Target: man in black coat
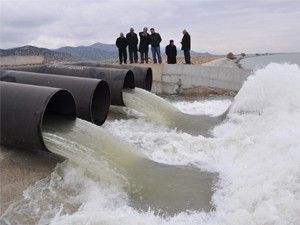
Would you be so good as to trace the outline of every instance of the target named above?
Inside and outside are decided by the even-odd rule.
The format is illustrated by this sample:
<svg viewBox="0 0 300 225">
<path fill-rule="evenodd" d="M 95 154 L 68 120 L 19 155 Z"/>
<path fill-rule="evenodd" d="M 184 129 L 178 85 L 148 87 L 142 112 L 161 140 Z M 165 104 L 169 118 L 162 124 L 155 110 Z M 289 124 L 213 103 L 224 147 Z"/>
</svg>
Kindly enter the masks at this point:
<svg viewBox="0 0 300 225">
<path fill-rule="evenodd" d="M 130 32 L 128 33 L 127 33 L 126 37 L 129 49 L 129 55 L 130 63 L 133 63 L 133 56 L 134 58 L 134 62 L 137 63 L 138 61 L 137 47 L 138 43 L 138 38 L 136 33 L 134 33 L 134 29 L 132 28 L 130 28 Z"/>
<path fill-rule="evenodd" d="M 181 50 L 185 51 L 184 52 L 185 62 L 187 64 L 191 64 L 191 58 L 190 54 L 191 46 L 191 38 L 190 36 L 186 30 L 183 30 L 183 37 L 181 42 L 182 46 Z"/>
<path fill-rule="evenodd" d="M 167 63 L 170 64 L 176 64 L 177 49 L 175 45 L 174 46 L 174 41 L 172 40 L 170 40 L 170 44 L 166 46 L 165 51 L 165 52 L 167 56 Z"/>
<path fill-rule="evenodd" d="M 124 63 L 127 64 L 127 52 L 126 48 L 127 46 L 127 42 L 126 38 L 125 38 L 123 33 L 120 33 L 120 37 L 116 39 L 116 45 L 118 49 L 119 53 L 119 61 L 121 65 L 124 61 Z"/>
<path fill-rule="evenodd" d="M 144 63 L 144 59 L 147 64 L 148 62 L 148 53 L 150 41 L 150 35 L 147 33 L 148 29 L 147 27 L 144 27 L 142 32 L 139 33 L 140 39 L 139 49 L 141 61 L 141 63 Z"/>
</svg>

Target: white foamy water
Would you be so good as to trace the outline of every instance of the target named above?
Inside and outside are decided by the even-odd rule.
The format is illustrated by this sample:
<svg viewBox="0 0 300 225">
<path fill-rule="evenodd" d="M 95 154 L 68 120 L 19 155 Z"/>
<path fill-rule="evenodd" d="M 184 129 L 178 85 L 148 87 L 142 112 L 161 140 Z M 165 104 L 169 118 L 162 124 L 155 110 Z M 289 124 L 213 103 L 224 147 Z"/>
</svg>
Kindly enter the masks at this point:
<svg viewBox="0 0 300 225">
<path fill-rule="evenodd" d="M 295 65 L 288 65 L 270 64 L 265 68 L 257 71 L 254 76 L 250 76 L 236 97 L 226 120 L 213 130 L 214 137 L 193 136 L 153 123 L 146 118 L 123 120 L 115 120 L 105 124 L 105 128 L 123 140 L 132 143 L 136 150 L 146 155 L 152 160 L 168 164 L 193 165 L 200 168 L 219 173 L 219 180 L 212 201 L 216 209 L 211 212 L 183 212 L 171 217 L 163 217 L 156 215 L 152 211 L 146 212 L 140 212 L 129 205 L 129 199 L 127 193 L 119 186 L 103 183 L 88 177 L 82 169 L 65 162 L 57 167 L 52 176 L 32 186 L 25 192 L 23 201 L 28 201 L 27 209 L 19 202 L 15 208 L 20 212 L 44 210 L 44 215 L 38 224 L 76 224 L 184 224 L 231 225 L 274 224 L 279 225 L 292 224 L 296 225 L 300 223 L 300 96 L 300 68 Z M 220 113 L 225 109 L 226 102 L 215 104 L 205 101 L 202 106 L 208 106 L 213 111 Z M 58 198 L 60 203 L 53 205 L 43 202 L 42 198 L 46 199 Z M 68 198 L 61 195 L 68 186 L 74 191 L 67 194 Z M 193 109 L 193 103 L 185 103 L 183 107 Z M 191 113 L 205 112 L 197 109 Z"/>
<path fill-rule="evenodd" d="M 218 116 L 225 112 L 228 108 L 231 105 L 232 101 L 228 99 L 224 100 L 212 100 L 198 101 L 188 102 L 184 101 L 174 102 L 173 105 L 180 110 L 185 113 L 195 115 L 204 115 L 202 114 L 213 116 Z"/>
</svg>

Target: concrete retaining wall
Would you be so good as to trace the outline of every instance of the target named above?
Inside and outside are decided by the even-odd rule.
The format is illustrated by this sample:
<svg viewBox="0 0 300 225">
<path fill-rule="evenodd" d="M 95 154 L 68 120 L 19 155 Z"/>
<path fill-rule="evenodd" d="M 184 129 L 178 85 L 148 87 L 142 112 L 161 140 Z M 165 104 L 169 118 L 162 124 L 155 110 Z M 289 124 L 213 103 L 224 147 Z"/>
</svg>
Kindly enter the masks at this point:
<svg viewBox="0 0 300 225">
<path fill-rule="evenodd" d="M 44 62 L 44 57 L 42 56 L 2 56 L 4 57 L 0 57 L 0 66 L 4 66 L 21 65 L 36 64 L 40 64 Z"/>
<path fill-rule="evenodd" d="M 251 74 L 251 70 L 246 70 L 235 67 L 225 67 L 194 65 L 188 65 L 180 64 L 174 65 L 164 64 L 162 71 L 161 79 L 154 82 L 153 88 L 153 92 L 160 94 L 199 94 L 208 93 L 210 89 L 214 92 L 216 91 L 219 93 L 221 89 L 225 92 L 237 92 L 242 86 L 247 77 Z"/>
</svg>

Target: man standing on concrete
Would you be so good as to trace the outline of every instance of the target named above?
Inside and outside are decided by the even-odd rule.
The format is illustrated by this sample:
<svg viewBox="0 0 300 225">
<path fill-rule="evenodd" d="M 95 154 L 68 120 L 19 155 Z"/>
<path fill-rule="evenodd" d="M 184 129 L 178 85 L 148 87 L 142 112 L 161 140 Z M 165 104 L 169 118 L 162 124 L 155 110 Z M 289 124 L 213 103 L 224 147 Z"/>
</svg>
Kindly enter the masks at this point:
<svg viewBox="0 0 300 225">
<path fill-rule="evenodd" d="M 127 33 L 126 37 L 129 49 L 129 53 L 130 63 L 133 63 L 133 56 L 134 58 L 134 62 L 137 63 L 138 61 L 137 47 L 138 43 L 138 38 L 136 33 L 134 33 L 134 29 L 132 28 L 130 28 L 130 31 L 131 32 Z"/>
<path fill-rule="evenodd" d="M 184 52 L 185 62 L 187 64 L 191 64 L 191 58 L 190 54 L 191 46 L 191 38 L 190 36 L 186 30 L 183 30 L 183 37 L 181 42 L 182 46 L 181 50 L 185 51 Z"/>
<path fill-rule="evenodd" d="M 153 61 L 156 65 L 157 61 L 156 56 L 156 54 L 158 58 L 158 62 L 161 64 L 162 61 L 160 51 L 160 42 L 162 41 L 161 37 L 159 33 L 156 33 L 154 28 L 151 28 L 150 31 L 151 32 L 150 39 L 151 48 L 153 59 Z"/>
<path fill-rule="evenodd" d="M 127 42 L 126 38 L 125 38 L 123 33 L 120 33 L 120 37 L 116 39 L 116 45 L 118 49 L 119 53 L 119 61 L 121 65 L 124 61 L 124 64 L 127 64 L 127 52 L 126 48 L 127 46 Z"/>
<path fill-rule="evenodd" d="M 165 51 L 165 52 L 167 56 L 167 63 L 170 64 L 176 64 L 177 49 L 175 45 L 174 46 L 174 41 L 172 40 L 170 40 L 170 44 L 166 46 Z"/>
<path fill-rule="evenodd" d="M 147 27 L 144 27 L 142 32 L 139 33 L 140 39 L 139 49 L 141 61 L 141 63 L 144 63 L 144 59 L 147 64 L 148 62 L 148 53 L 150 41 L 150 35 L 147 33 L 148 29 Z"/>
</svg>

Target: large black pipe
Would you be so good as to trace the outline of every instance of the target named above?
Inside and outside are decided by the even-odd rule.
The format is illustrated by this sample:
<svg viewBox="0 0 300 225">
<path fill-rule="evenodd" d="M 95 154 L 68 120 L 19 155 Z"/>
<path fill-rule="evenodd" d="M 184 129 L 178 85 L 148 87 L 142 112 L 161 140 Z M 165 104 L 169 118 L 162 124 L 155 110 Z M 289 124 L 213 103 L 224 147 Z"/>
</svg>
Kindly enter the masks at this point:
<svg viewBox="0 0 300 225">
<path fill-rule="evenodd" d="M 30 66 L 11 67 L 8 69 L 23 71 L 27 71 L 41 73 L 55 74 L 67 76 L 83 77 L 88 78 L 101 79 L 106 80 L 108 84 L 110 89 L 111 95 L 110 93 L 111 99 L 111 104 L 114 105 L 124 106 L 123 97 L 123 88 L 135 88 L 134 80 L 134 76 L 131 70 L 124 70 L 109 68 L 101 68 L 81 66 L 67 65 L 63 65 L 59 64 L 57 65 Z"/>
<path fill-rule="evenodd" d="M 72 120 L 76 118 L 76 108 L 74 98 L 67 90 L 55 88 L 21 84 L 0 81 L 0 93 L 1 98 L 0 102 L 1 108 L 1 122 L 0 120 L 1 131 L 0 135 L 1 145 L 7 145 L 16 148 L 20 148 L 28 150 L 47 150 L 42 137 L 42 125 L 50 114 L 58 115 L 67 120 Z"/>
<path fill-rule="evenodd" d="M 135 86 L 146 90 L 151 92 L 153 78 L 152 69 L 149 67 L 144 67 L 128 65 L 107 64 L 96 63 L 92 62 L 81 62 L 79 63 L 75 63 L 72 65 L 86 66 L 99 67 L 108 68 L 127 69 L 131 70 L 133 72 L 134 76 Z"/>
<path fill-rule="evenodd" d="M 75 77 L 62 76 L 50 74 L 45 74 L 29 72 L 9 70 L 0 70 L 0 80 L 3 81 L 19 83 L 35 85 L 62 88 L 68 90 L 73 96 L 75 100 L 78 116 L 80 118 L 94 123 L 98 125 L 103 124 L 106 119 L 109 110 L 110 102 L 110 93 L 108 85 L 104 80 Z"/>
</svg>

